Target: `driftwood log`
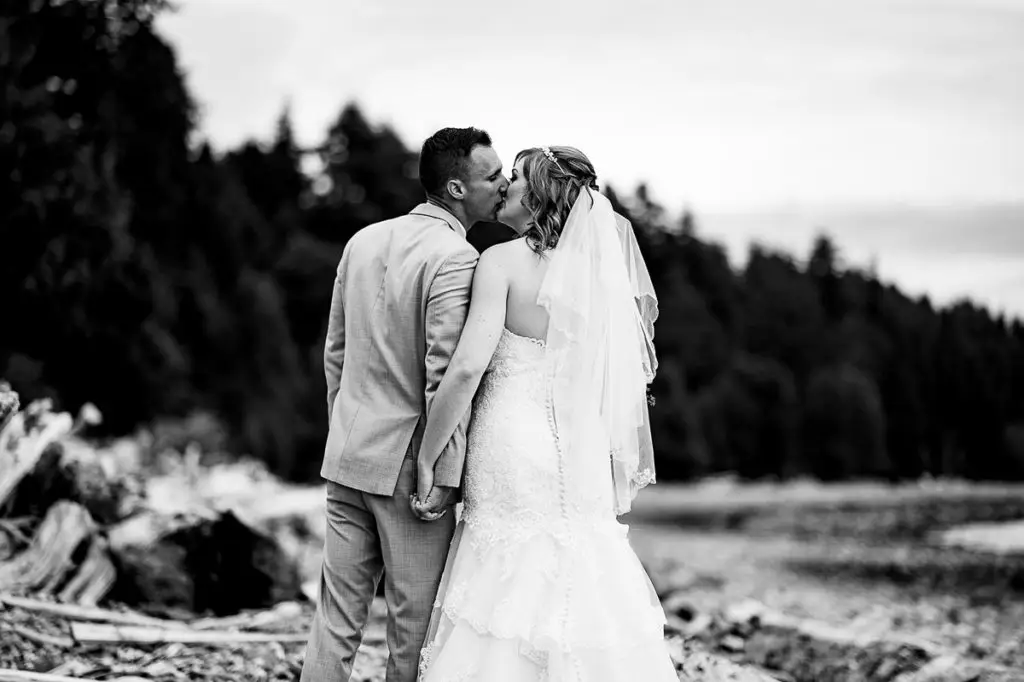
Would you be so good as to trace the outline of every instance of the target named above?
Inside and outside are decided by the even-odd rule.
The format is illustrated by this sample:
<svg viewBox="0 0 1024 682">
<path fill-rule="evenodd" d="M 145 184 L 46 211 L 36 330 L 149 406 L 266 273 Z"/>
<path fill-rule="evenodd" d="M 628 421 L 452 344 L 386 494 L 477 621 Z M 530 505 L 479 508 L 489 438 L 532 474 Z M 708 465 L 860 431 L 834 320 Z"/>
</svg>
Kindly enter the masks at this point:
<svg viewBox="0 0 1024 682">
<path fill-rule="evenodd" d="M 78 642 L 84 644 L 131 643 L 156 644 L 177 643 L 186 644 L 208 644 L 212 645 L 278 642 L 288 642 L 303 643 L 308 640 L 308 633 L 241 632 L 237 631 L 201 631 L 184 628 L 161 628 L 150 626 L 117 625 L 75 622 L 71 624 L 72 637 Z"/>
<path fill-rule="evenodd" d="M 13 556 L 22 548 L 28 545 L 31 539 L 30 531 L 35 525 L 35 520 L 29 517 L 5 519 L 0 518 L 0 562 L 5 561 Z"/>
<path fill-rule="evenodd" d="M 36 532 L 28 548 L 11 559 L 0 563 L 0 589 L 12 592 L 32 592 L 56 595 L 65 600 L 94 603 L 107 592 L 114 582 L 114 568 L 102 549 L 102 538 L 97 536 L 97 527 L 86 510 L 74 502 L 60 501 L 52 506 Z"/>
<path fill-rule="evenodd" d="M 186 624 L 170 620 L 157 618 L 133 611 L 116 611 L 111 609 L 60 603 L 0 593 L 0 608 L 13 607 L 39 614 L 69 620 L 102 622 L 104 623 L 130 625 L 142 625 L 166 627 L 176 624 L 186 628 Z"/>
<path fill-rule="evenodd" d="M 40 406 L 38 413 L 31 411 L 15 414 L 0 434 L 0 516 L 17 516 L 12 507 L 16 501 L 16 493 L 23 480 L 35 471 L 43 471 L 39 466 L 40 461 L 51 446 L 72 431 L 73 419 L 67 414 L 54 414 L 44 410 L 45 406 Z"/>
<path fill-rule="evenodd" d="M 12 390 L 8 383 L 0 381 L 0 432 L 2 432 L 11 418 L 17 413 L 20 405 L 20 398 L 18 394 Z"/>
<path fill-rule="evenodd" d="M 71 677 L 38 672 L 4 669 L 0 669 L 0 682 L 85 682 L 86 678 Z M 114 678 L 123 682 L 129 678 Z M 131 678 L 137 680 L 142 678 Z"/>
<path fill-rule="evenodd" d="M 273 538 L 242 522 L 230 510 L 202 516 L 168 517 L 156 514 L 141 514 L 108 530 L 109 548 L 118 569 L 119 578 L 111 597 L 125 603 L 153 605 L 224 615 L 244 609 L 269 607 L 279 602 L 301 598 L 301 583 L 298 567 Z"/>
</svg>

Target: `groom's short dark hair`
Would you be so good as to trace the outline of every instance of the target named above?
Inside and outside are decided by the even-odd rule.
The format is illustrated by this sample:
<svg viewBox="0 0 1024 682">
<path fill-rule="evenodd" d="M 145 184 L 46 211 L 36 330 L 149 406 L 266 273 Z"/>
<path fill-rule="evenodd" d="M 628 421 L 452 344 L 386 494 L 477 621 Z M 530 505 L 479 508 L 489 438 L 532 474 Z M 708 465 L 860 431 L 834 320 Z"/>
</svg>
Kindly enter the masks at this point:
<svg viewBox="0 0 1024 682">
<path fill-rule="evenodd" d="M 462 175 L 465 169 L 465 163 L 475 146 L 493 146 L 488 132 L 472 127 L 467 128 L 444 128 L 434 133 L 424 142 L 421 152 L 419 164 L 419 175 L 421 184 L 428 195 L 441 194 L 448 180 Z"/>
</svg>

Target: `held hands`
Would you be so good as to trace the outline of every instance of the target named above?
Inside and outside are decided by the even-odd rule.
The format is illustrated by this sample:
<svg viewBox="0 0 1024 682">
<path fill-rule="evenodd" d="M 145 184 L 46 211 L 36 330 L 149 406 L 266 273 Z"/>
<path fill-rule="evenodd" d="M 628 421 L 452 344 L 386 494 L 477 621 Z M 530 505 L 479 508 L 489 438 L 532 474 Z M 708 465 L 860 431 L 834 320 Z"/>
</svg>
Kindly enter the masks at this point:
<svg viewBox="0 0 1024 682">
<path fill-rule="evenodd" d="M 416 493 L 410 496 L 410 503 L 413 513 L 420 519 L 428 522 L 438 520 L 446 514 L 455 496 L 455 487 L 433 485 L 434 473 L 432 467 L 418 467 Z"/>
</svg>

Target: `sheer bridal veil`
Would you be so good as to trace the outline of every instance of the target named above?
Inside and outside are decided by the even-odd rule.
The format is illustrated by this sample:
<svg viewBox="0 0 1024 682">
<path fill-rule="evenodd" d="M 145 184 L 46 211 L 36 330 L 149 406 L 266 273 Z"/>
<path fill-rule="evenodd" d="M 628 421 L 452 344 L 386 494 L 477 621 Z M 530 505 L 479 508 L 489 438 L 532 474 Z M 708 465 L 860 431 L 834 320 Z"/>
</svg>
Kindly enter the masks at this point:
<svg viewBox="0 0 1024 682">
<path fill-rule="evenodd" d="M 582 189 L 566 220 L 557 246 L 550 253 L 551 260 L 536 301 L 550 314 L 546 345 L 555 373 L 551 410 L 555 420 L 563 464 L 570 471 L 587 471 L 586 467 L 611 466 L 616 515 L 628 512 L 639 489 L 654 481 L 654 456 L 649 424 L 646 387 L 654 378 L 657 362 L 653 341 L 658 309 L 657 297 L 630 223 L 613 209 L 607 198 L 595 191 Z"/>
</svg>

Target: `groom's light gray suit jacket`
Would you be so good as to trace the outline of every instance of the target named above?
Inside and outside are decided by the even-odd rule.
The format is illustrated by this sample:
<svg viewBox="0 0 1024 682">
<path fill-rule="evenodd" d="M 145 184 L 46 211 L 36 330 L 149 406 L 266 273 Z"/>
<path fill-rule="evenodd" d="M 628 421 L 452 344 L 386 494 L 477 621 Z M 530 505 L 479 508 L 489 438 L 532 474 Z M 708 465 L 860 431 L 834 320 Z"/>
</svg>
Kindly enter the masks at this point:
<svg viewBox="0 0 1024 682">
<path fill-rule="evenodd" d="M 407 215 L 369 226 L 357 232 L 347 244 L 337 270 L 325 347 L 325 365 L 329 429 L 321 475 L 328 480 L 372 494 L 392 495 L 405 457 L 417 454 L 427 411 L 464 326 L 478 253 L 466 240 L 464 226 L 446 210 L 424 202 Z M 460 486 L 465 454 L 467 415 L 434 468 L 436 484 Z"/>
</svg>

